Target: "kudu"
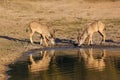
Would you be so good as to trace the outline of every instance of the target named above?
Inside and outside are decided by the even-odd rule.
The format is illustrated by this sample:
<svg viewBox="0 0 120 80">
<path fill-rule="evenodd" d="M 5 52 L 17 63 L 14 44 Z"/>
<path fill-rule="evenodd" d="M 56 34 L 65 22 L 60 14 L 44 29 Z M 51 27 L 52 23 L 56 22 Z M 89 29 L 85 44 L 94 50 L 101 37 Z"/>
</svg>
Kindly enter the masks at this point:
<svg viewBox="0 0 120 80">
<path fill-rule="evenodd" d="M 43 58 L 36 62 L 35 61 L 33 58 L 32 54 L 31 53 L 29 57 L 31 64 L 28 65 L 28 68 L 30 72 L 34 72 L 39 71 L 46 70 L 50 67 L 49 66 L 52 56 L 54 56 L 54 52 L 56 51 L 52 50 L 48 52 L 46 51 L 45 50 L 43 54 L 40 55 L 44 55 L 41 57 Z"/>
<path fill-rule="evenodd" d="M 80 49 L 80 52 L 81 56 L 85 62 L 85 66 L 89 69 L 94 69 L 99 71 L 103 71 L 106 65 L 105 62 L 106 55 L 106 51 L 105 50 L 101 50 L 103 51 L 99 54 L 99 58 L 94 58 L 96 57 L 92 55 L 95 55 L 92 53 L 94 53 L 92 48 L 86 50 L 84 49 Z"/>
<path fill-rule="evenodd" d="M 34 22 L 36 21 L 32 22 L 29 24 L 30 36 L 30 41 L 33 45 L 33 41 L 32 38 L 34 33 L 36 32 L 40 34 L 40 44 L 42 44 L 42 39 L 43 39 L 47 48 L 48 44 L 48 41 L 50 41 L 52 45 L 55 45 L 55 30 L 50 30 L 50 28 L 46 25 L 41 24 L 38 22 Z M 28 31 L 27 29 L 26 31 Z"/>
<path fill-rule="evenodd" d="M 104 32 L 105 28 L 105 24 L 100 21 L 94 21 L 93 23 L 89 24 L 82 34 L 81 37 L 79 33 L 77 38 L 78 42 L 78 46 L 81 46 L 83 44 L 87 37 L 88 37 L 88 45 L 93 44 L 92 39 L 93 33 L 98 32 L 99 32 L 102 37 L 102 39 L 101 43 L 104 42 L 105 42 L 106 35 L 105 34 L 105 30 Z"/>
</svg>

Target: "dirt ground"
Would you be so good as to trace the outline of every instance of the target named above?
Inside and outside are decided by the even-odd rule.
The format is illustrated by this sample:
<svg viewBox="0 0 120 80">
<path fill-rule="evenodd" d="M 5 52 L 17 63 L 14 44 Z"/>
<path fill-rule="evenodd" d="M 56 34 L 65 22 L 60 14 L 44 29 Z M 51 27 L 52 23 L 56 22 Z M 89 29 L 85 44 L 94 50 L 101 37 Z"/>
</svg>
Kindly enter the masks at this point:
<svg viewBox="0 0 120 80">
<path fill-rule="evenodd" d="M 106 34 L 107 36 L 105 45 L 110 46 L 120 46 L 120 1 L 118 0 L 70 0 L 0 0 L 0 80 L 4 79 L 6 73 L 5 71 L 9 69 L 6 65 L 13 63 L 26 51 L 30 49 L 39 48 L 39 44 L 31 45 L 30 45 L 26 48 L 28 44 L 29 40 L 29 33 L 26 33 L 26 29 L 30 22 L 33 21 L 38 21 L 44 24 L 46 24 L 56 29 L 57 30 L 56 34 L 56 38 L 61 40 L 72 41 L 76 43 L 77 43 L 76 36 L 77 38 L 77 30 L 80 30 L 80 33 L 82 33 L 87 24 L 91 23 L 95 20 L 100 20 L 106 24 Z M 98 44 L 101 38 L 98 33 L 94 33 L 94 44 Z M 38 36 L 34 36 L 34 41 L 38 42 L 39 41 L 38 34 L 35 34 Z"/>
</svg>

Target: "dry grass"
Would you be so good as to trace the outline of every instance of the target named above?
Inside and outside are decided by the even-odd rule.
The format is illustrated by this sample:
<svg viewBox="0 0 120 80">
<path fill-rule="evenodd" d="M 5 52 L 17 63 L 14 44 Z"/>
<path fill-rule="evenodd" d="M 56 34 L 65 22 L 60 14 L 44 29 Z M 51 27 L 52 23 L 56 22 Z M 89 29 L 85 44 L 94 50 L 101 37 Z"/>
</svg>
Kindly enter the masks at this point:
<svg viewBox="0 0 120 80">
<path fill-rule="evenodd" d="M 94 2 L 105 2 L 108 1 L 106 2 L 112 1 L 110 2 L 120 1 L 118 0 L 85 0 L 83 1 Z"/>
<path fill-rule="evenodd" d="M 120 15 L 119 9 L 120 11 L 120 2 L 116 0 L 118 2 L 108 2 L 108 0 L 104 3 L 89 3 L 83 2 L 86 0 L 75 0 L 77 1 L 71 0 L 35 0 L 37 1 L 29 0 L 22 0 L 24 1 L 18 0 L 1 0 L 0 3 L 0 13 L 1 11 L 0 20 L 0 27 L 1 29 L 0 36 L 6 36 L 10 38 L 15 38 L 20 40 L 24 40 L 29 38 L 29 35 L 25 31 L 26 28 L 31 21 L 39 21 L 43 23 L 48 24 L 52 27 L 57 29 L 58 30 L 56 34 L 58 38 L 72 39 L 76 40 L 77 35 L 77 30 L 79 29 L 81 34 L 86 25 L 91 22 L 95 20 L 101 20 L 103 21 L 107 24 L 108 28 L 106 29 L 110 31 L 107 31 L 108 35 L 112 35 L 116 34 L 116 36 L 119 32 L 118 28 L 119 28 Z M 5 44 L 6 42 L 8 40 L 5 40 Z M 95 1 L 93 0 L 92 0 L 93 2 Z M 104 1 L 106 0 L 101 0 Z M 3 39 L 2 37 L 1 39 Z M 111 27 L 112 26 L 114 27 Z M 112 34 L 109 34 L 110 33 Z"/>
<path fill-rule="evenodd" d="M 36 1 L 33 1 L 33 0 L 23 0 L 22 2 L 21 0 L 12 0 L 11 2 L 10 0 L 1 0 L 0 4 L 0 12 L 1 12 L 0 19 L 2 21 L 0 22 L 0 28 L 1 28 L 1 31 L 0 34 L 1 36 L 7 36 L 12 38 L 16 38 L 16 39 L 28 39 L 29 38 L 28 33 L 25 32 L 25 30 L 28 25 L 31 21 L 39 21 L 43 23 L 49 24 L 51 26 L 59 30 L 58 31 L 57 34 L 56 34 L 58 38 L 67 38 L 67 39 L 71 39 L 72 38 L 74 39 L 76 38 L 76 34 L 77 32 L 76 32 L 78 29 L 80 30 L 81 34 L 85 26 L 89 23 L 95 20 L 101 19 L 100 20 L 104 21 L 106 23 L 107 22 L 107 25 L 112 24 L 114 26 L 114 24 L 119 27 L 119 23 L 116 23 L 119 22 L 119 18 L 120 18 L 119 14 L 120 14 L 119 10 L 120 8 L 119 4 L 120 2 L 106 2 L 101 4 L 101 3 L 86 3 L 85 0 L 76 0 L 75 2 L 74 0 L 70 0 L 69 2 L 68 0 L 36 0 Z M 116 28 L 113 28 L 116 29 L 116 30 L 111 31 L 112 33 L 114 33 L 114 34 L 117 33 L 118 31 L 116 31 L 117 29 Z M 62 34 L 66 34 L 64 36 Z M 102 1 L 105 1 L 105 0 L 102 0 Z M 107 32 L 110 33 L 110 31 Z M 92 0 L 94 2 L 94 0 Z M 114 31 L 116 32 L 114 33 Z M 109 28 L 108 29 L 109 30 Z"/>
</svg>

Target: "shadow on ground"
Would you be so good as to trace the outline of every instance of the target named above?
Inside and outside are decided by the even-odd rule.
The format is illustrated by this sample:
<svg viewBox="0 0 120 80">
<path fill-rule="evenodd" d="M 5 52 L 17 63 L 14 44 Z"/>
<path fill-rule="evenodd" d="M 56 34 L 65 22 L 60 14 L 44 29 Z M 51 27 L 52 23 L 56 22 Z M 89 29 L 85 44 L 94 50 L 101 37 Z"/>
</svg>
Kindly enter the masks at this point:
<svg viewBox="0 0 120 80">
<path fill-rule="evenodd" d="M 1 38 L 13 41 L 25 42 L 30 43 L 30 40 L 28 39 L 18 39 L 13 37 L 5 36 L 0 36 L 0 38 Z M 56 38 L 55 42 L 56 40 L 56 43 L 61 43 L 74 44 L 75 42 L 75 41 L 64 39 L 62 39 Z M 34 42 L 35 44 L 39 44 L 39 42 Z"/>
<path fill-rule="evenodd" d="M 108 39 L 109 40 L 105 40 L 105 42 L 109 42 L 113 43 L 120 44 L 120 42 L 116 42 L 112 40 Z"/>
<path fill-rule="evenodd" d="M 24 39 L 24 40 L 11 37 L 7 36 L 0 36 L 0 38 L 7 39 L 8 40 L 15 41 L 26 42 L 30 43 L 31 42 L 27 39 Z"/>
<path fill-rule="evenodd" d="M 56 38 L 56 40 L 55 40 L 57 44 L 64 44 L 77 46 L 77 43 L 75 41 L 67 39 L 62 39 Z M 7 36 L 0 36 L 0 38 L 1 38 L 13 41 L 25 42 L 30 43 L 30 40 L 28 39 L 19 39 Z M 116 42 L 113 40 L 109 39 L 105 41 L 108 43 L 120 44 L 120 42 Z M 35 44 L 39 44 L 39 42 L 34 42 Z"/>
</svg>

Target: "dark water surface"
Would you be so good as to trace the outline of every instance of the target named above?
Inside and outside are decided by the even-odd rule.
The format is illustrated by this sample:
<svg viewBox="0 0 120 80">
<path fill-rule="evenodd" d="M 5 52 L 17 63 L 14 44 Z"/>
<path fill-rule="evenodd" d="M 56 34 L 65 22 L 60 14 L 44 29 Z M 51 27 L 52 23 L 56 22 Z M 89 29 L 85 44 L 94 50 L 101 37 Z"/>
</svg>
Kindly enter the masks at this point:
<svg viewBox="0 0 120 80">
<path fill-rule="evenodd" d="M 22 60 L 10 65 L 11 69 L 12 70 L 8 71 L 9 76 L 12 76 L 7 80 L 120 80 L 120 50 L 118 49 L 96 49 L 88 48 L 86 49 L 76 49 L 58 50 L 40 51 L 38 50 L 33 52 L 33 53 L 26 56 L 22 59 Z"/>
</svg>

